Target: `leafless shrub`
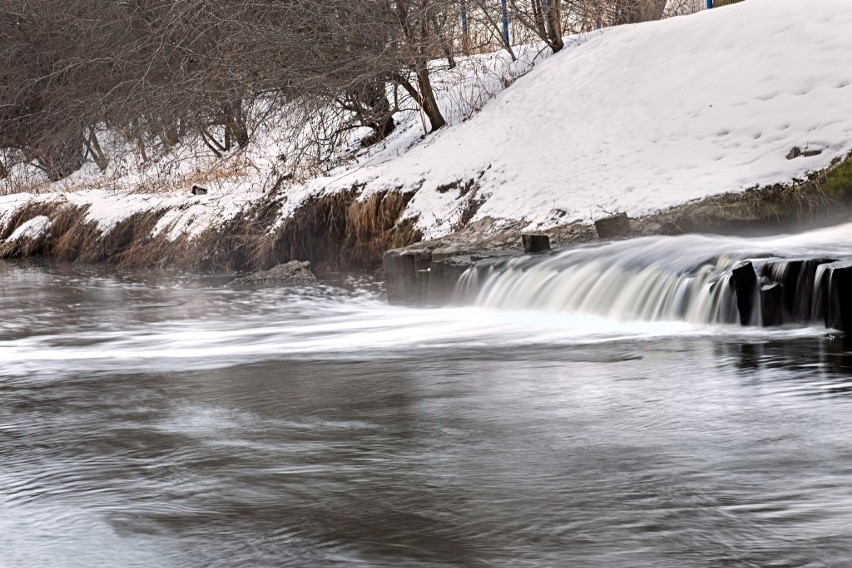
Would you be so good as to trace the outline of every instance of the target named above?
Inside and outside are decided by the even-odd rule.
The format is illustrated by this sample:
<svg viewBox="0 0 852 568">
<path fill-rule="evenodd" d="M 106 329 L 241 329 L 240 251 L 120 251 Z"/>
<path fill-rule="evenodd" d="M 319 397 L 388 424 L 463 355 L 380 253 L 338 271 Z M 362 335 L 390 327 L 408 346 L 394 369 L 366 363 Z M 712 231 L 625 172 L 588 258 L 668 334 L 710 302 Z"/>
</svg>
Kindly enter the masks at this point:
<svg viewBox="0 0 852 568">
<path fill-rule="evenodd" d="M 511 37 L 507 42 L 502 34 L 503 12 L 500 1 L 466 0 L 462 27 L 462 4 L 456 0 L 140 0 L 125 2 L 110 0 L 0 0 L 0 149 L 40 169 L 51 182 L 65 178 L 89 160 L 104 172 L 124 153 L 132 151 L 141 165 L 157 161 L 188 141 L 199 142 L 212 157 L 224 159 L 248 147 L 259 127 L 281 118 L 283 109 L 294 109 L 301 128 L 292 130 L 297 142 L 284 158 L 288 168 L 325 162 L 353 129 L 368 128 L 371 134 L 362 138 L 365 145 L 383 140 L 395 127 L 392 117 L 398 106 L 387 94 L 400 91 L 421 110 L 431 132 L 447 124 L 432 84 L 429 62 L 442 57 L 450 68 L 456 67 L 458 54 L 505 48 L 514 60 L 517 42 L 542 41 L 555 52 L 562 49 L 564 33 L 661 17 L 666 0 L 506 0 L 505 5 Z M 120 133 L 124 145 L 105 144 L 106 133 Z M 0 179 L 9 175 L 10 163 L 4 159 Z"/>
<path fill-rule="evenodd" d="M 664 11 L 664 17 L 669 17 L 681 15 L 687 15 L 706 9 L 706 0 L 669 0 Z"/>
</svg>

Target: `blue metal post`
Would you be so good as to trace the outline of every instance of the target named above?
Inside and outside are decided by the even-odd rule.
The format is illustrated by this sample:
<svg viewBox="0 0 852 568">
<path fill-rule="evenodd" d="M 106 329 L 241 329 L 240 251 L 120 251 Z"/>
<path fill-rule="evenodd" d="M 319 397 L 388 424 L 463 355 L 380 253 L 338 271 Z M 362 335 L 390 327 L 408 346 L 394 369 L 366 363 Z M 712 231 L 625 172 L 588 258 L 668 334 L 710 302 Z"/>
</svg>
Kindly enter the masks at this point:
<svg viewBox="0 0 852 568">
<path fill-rule="evenodd" d="M 510 45 L 509 28 L 508 13 L 507 4 L 507 0 L 501 0 L 502 14 L 502 25 L 503 39 L 506 46 Z"/>
<path fill-rule="evenodd" d="M 466 10 L 466 0 L 460 0 L 461 20 L 462 32 L 466 35 L 468 31 L 468 22 Z"/>
<path fill-rule="evenodd" d="M 713 8 L 713 0 L 707 0 L 707 9 L 709 9 Z"/>
</svg>

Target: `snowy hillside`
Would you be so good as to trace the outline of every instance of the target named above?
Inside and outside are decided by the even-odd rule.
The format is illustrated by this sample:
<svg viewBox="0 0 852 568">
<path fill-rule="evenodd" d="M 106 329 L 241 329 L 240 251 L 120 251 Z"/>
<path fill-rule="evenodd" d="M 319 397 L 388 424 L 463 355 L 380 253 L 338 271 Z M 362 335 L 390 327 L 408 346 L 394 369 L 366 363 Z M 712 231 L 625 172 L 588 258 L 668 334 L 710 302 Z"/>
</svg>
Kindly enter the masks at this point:
<svg viewBox="0 0 852 568">
<path fill-rule="evenodd" d="M 470 120 L 435 137 L 398 160 L 336 179 L 335 185 L 370 179 L 368 189 L 390 186 L 421 187 L 408 209 L 429 237 L 446 233 L 461 210 L 458 189 L 442 193 L 435 189 L 454 181 L 479 178 L 480 196 L 487 197 L 476 217 L 523 218 L 540 227 L 576 219 L 590 219 L 620 209 L 634 215 L 717 193 L 784 181 L 824 167 L 852 147 L 852 13 L 846 0 L 748 0 L 740 4 L 662 21 L 610 29 L 546 60 Z M 821 151 L 820 155 L 786 159 L 793 146 Z"/>
<path fill-rule="evenodd" d="M 281 215 L 289 215 L 309 198 L 362 186 L 362 200 L 382 190 L 417 191 L 403 215 L 415 220 L 426 239 L 449 233 L 464 215 L 527 221 L 531 227 L 545 228 L 579 219 L 589 221 L 614 210 L 636 215 L 710 195 L 793 179 L 823 168 L 852 149 L 852 13 L 847 0 L 747 0 L 739 4 L 656 22 L 613 28 L 569 39 L 561 53 L 542 60 L 533 47 L 518 50 L 522 61 L 510 65 L 506 53 L 470 58 L 453 71 L 436 73 L 436 87 L 450 126 L 424 138 L 416 110 L 398 114 L 399 126 L 389 139 L 321 176 L 306 180 L 297 176 L 278 189 L 286 198 Z M 30 201 L 64 201 L 89 208 L 88 219 L 107 227 L 139 211 L 169 209 L 154 231 L 174 238 L 197 235 L 208 227 L 238 215 L 243 208 L 267 195 L 278 175 L 276 159 L 287 143 L 264 131 L 250 150 L 225 167 L 227 175 L 202 178 L 209 195 L 189 196 L 192 175 L 170 179 L 171 192 L 144 193 L 134 190 L 147 177 L 161 178 L 162 172 L 143 174 L 124 163 L 123 169 L 99 174 L 93 164 L 64 181 L 42 187 L 40 194 L 21 193 L 0 197 L 0 223 L 9 220 L 13 211 Z M 478 107 L 529 67 L 537 60 L 531 71 L 476 112 Z M 180 172 L 196 172 L 204 166 L 198 162 L 180 163 Z M 806 152 L 792 159 L 786 158 L 794 146 Z M 49 227 L 43 219 L 33 229 Z"/>
</svg>

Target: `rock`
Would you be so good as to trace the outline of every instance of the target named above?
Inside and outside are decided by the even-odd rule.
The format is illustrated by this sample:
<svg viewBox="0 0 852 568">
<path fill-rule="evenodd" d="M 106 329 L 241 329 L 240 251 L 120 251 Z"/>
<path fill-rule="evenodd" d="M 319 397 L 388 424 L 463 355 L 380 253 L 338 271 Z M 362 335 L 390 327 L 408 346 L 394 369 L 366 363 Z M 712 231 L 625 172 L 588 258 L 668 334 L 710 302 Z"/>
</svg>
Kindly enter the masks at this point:
<svg viewBox="0 0 852 568">
<path fill-rule="evenodd" d="M 287 263 L 279 265 L 269 270 L 255 273 L 242 277 L 236 278 L 227 284 L 228 287 L 265 285 L 272 286 L 309 286 L 318 283 L 316 276 L 310 271 L 310 263 L 306 261 L 291 261 Z"/>
<path fill-rule="evenodd" d="M 827 281 L 825 323 L 826 327 L 832 328 L 847 332 L 852 331 L 852 261 L 847 260 L 833 263 L 826 266 L 827 273 L 825 277 Z"/>
<path fill-rule="evenodd" d="M 661 226 L 658 232 L 659 234 L 664 235 L 670 236 L 683 234 L 685 232 L 672 222 L 664 222 Z"/>
<path fill-rule="evenodd" d="M 197 185 L 192 185 L 191 190 L 192 195 L 205 195 L 208 193 L 208 189 L 205 188 Z"/>
<path fill-rule="evenodd" d="M 787 160 L 791 160 L 801 156 L 804 157 L 811 157 L 816 156 L 821 154 L 823 150 L 816 148 L 811 149 L 807 148 L 803 149 L 796 146 L 793 146 L 786 156 Z"/>
<path fill-rule="evenodd" d="M 599 219 L 594 222 L 595 228 L 600 239 L 611 239 L 626 236 L 630 234 L 630 223 L 627 214 L 622 212 L 615 215 Z"/>
<path fill-rule="evenodd" d="M 539 234 L 523 234 L 522 237 L 523 248 L 525 253 L 534 253 L 545 252 L 551 250 L 550 247 L 549 237 L 547 235 Z"/>
<path fill-rule="evenodd" d="M 765 327 L 782 325 L 784 321 L 784 289 L 779 283 L 771 283 L 761 287 L 760 291 L 761 303 L 762 325 Z"/>
<path fill-rule="evenodd" d="M 757 285 L 758 280 L 751 261 L 743 260 L 734 264 L 731 270 L 731 275 L 729 283 L 735 293 L 740 320 L 741 325 L 751 325 L 753 322 L 753 316 L 755 301 L 759 293 Z"/>
<path fill-rule="evenodd" d="M 769 276 L 771 280 L 780 284 L 784 291 L 783 298 L 786 322 L 807 323 L 811 321 L 816 308 L 816 313 L 823 314 L 821 293 L 814 290 L 817 269 L 819 265 L 833 263 L 837 259 L 803 259 L 786 259 L 768 260 L 764 268 L 764 274 Z"/>
</svg>

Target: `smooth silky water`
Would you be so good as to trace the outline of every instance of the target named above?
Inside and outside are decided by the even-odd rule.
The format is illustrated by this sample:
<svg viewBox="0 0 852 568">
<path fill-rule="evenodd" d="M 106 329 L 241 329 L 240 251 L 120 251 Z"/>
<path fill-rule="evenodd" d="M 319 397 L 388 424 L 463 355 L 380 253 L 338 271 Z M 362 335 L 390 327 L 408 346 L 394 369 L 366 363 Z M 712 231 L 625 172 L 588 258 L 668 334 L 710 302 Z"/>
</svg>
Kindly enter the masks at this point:
<svg viewBox="0 0 852 568">
<path fill-rule="evenodd" d="M 727 261 L 750 248 L 843 253 L 840 230 L 764 242 L 705 238 L 656 239 L 592 249 L 583 265 L 617 257 L 632 258 L 640 273 L 660 275 L 675 295 L 690 287 L 689 299 L 667 304 L 655 289 L 628 279 L 604 293 L 602 281 L 580 300 L 555 281 L 570 277 L 575 260 L 552 255 L 519 271 L 526 278 L 539 269 L 563 275 L 520 283 L 518 274 L 493 273 L 471 305 L 433 310 L 390 307 L 367 288 L 229 290 L 219 280 L 65 265 L 0 263 L 0 567 L 388 566 L 669 567 L 698 566 L 848 566 L 852 555 L 852 359 L 843 339 L 813 323 L 769 329 L 716 321 L 713 301 L 694 307 Z M 715 259 L 697 287 L 681 285 L 667 268 L 688 254 Z M 635 287 L 643 308 L 621 293 Z"/>
</svg>

